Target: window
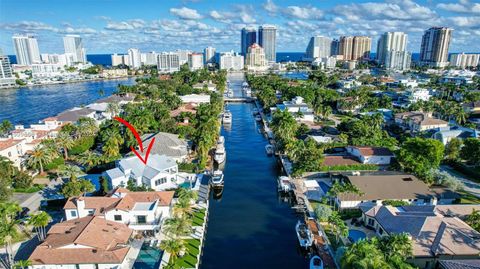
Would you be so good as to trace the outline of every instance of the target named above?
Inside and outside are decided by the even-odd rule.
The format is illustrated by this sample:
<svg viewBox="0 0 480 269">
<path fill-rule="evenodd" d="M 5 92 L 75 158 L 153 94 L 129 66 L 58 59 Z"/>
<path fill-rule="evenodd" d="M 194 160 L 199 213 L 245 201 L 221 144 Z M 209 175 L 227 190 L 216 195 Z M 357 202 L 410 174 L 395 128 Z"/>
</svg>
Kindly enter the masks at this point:
<svg viewBox="0 0 480 269">
<path fill-rule="evenodd" d="M 382 235 L 383 235 L 384 232 L 382 228 L 379 228 L 379 234 Z"/>
<path fill-rule="evenodd" d="M 114 215 L 114 220 L 117 221 L 122 221 L 122 215 Z"/>
<path fill-rule="evenodd" d="M 8 152 L 8 157 L 11 157 L 12 156 L 11 152 Z"/>
<path fill-rule="evenodd" d="M 146 224 L 146 216 L 137 216 L 137 223 L 140 224 Z"/>
<path fill-rule="evenodd" d="M 157 186 L 163 184 L 167 182 L 167 178 L 165 177 L 163 178 L 161 178 L 155 181 L 155 186 Z"/>
<path fill-rule="evenodd" d="M 94 212 L 94 210 L 88 210 L 88 214 L 89 216 L 93 216 Z"/>
<path fill-rule="evenodd" d="M 75 211 L 70 211 L 71 213 L 72 218 L 73 217 L 77 217 L 77 212 Z"/>
<path fill-rule="evenodd" d="M 368 221 L 368 225 L 370 226 L 374 226 L 374 220 L 369 218 Z"/>
</svg>

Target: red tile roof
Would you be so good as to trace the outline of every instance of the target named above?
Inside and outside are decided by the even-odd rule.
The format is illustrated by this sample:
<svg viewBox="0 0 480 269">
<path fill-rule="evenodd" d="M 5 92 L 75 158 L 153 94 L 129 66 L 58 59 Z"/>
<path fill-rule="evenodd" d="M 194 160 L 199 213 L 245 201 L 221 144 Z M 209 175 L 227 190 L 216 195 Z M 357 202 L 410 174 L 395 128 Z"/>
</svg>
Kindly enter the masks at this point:
<svg viewBox="0 0 480 269">
<path fill-rule="evenodd" d="M 19 139 L 6 139 L 8 140 L 4 140 L 0 141 L 0 151 L 3 150 L 7 149 L 14 146 L 18 144 L 23 140 Z"/>
<path fill-rule="evenodd" d="M 325 156 L 322 165 L 325 166 L 330 166 L 349 165 L 360 164 L 360 162 L 353 157 L 349 156 Z"/>
<path fill-rule="evenodd" d="M 361 147 L 354 147 L 352 148 L 357 148 L 362 155 L 365 156 L 393 156 L 393 154 L 388 148 L 382 147 L 375 147 L 363 146 Z"/>
</svg>

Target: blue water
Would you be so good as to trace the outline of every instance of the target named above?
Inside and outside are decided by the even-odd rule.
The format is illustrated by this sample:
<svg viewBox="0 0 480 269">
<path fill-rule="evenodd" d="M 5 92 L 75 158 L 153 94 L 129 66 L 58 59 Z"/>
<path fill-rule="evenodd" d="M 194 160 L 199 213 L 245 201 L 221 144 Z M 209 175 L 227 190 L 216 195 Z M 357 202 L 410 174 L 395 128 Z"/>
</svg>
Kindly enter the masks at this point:
<svg viewBox="0 0 480 269">
<path fill-rule="evenodd" d="M 327 191 L 329 191 L 331 187 L 327 185 L 327 184 L 323 182 L 319 182 L 319 185 L 325 194 L 329 192 Z"/>
<path fill-rule="evenodd" d="M 51 85 L 28 87 L 24 87 L 16 89 L 0 89 L 0 122 L 6 119 L 15 124 L 29 124 L 36 123 L 40 120 L 57 114 L 63 111 L 77 106 L 86 105 L 110 95 L 115 92 L 119 84 L 131 85 L 135 83 L 134 78 L 124 79 L 100 81 L 96 81 Z M 104 92 L 102 96 L 100 89 Z"/>
<path fill-rule="evenodd" d="M 208 227 L 201 266 L 202 269 L 219 268 L 239 269 L 250 268 L 308 268 L 308 261 L 297 251 L 298 242 L 295 231 L 295 225 L 300 216 L 296 215 L 289 204 L 279 201 L 277 190 L 276 178 L 280 175 L 275 158 L 270 158 L 265 154 L 264 147 L 268 142 L 258 131 L 255 121 L 252 115 L 253 104 L 231 104 L 227 107 L 233 114 L 233 121 L 231 130 L 222 130 L 222 134 L 225 138 L 227 157 L 225 168 L 225 184 L 221 200 L 210 200 L 210 207 Z"/>
<path fill-rule="evenodd" d="M 163 252 L 160 248 L 156 247 L 151 247 L 147 244 L 143 244 L 135 262 L 133 266 L 134 269 L 158 269 L 162 258 Z"/>
<path fill-rule="evenodd" d="M 362 231 L 358 230 L 355 230 L 351 229 L 350 231 L 349 229 L 348 237 L 352 242 L 356 242 L 362 239 L 364 239 L 366 238 L 366 234 Z"/>
</svg>

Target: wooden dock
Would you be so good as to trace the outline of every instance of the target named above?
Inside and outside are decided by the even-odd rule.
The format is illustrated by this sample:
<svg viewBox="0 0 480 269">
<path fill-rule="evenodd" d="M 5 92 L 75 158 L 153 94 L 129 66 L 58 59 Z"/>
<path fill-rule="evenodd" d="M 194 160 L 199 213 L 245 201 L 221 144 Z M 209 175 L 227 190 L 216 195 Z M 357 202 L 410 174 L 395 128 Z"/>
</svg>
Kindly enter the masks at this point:
<svg viewBox="0 0 480 269">
<path fill-rule="evenodd" d="M 319 230 L 319 229 L 317 224 L 315 220 L 309 218 L 306 222 L 310 230 L 314 236 L 314 242 L 316 250 L 316 254 L 321 258 L 324 264 L 324 268 L 337 268 L 336 264 L 333 258 L 328 249 L 328 244 L 325 240 L 322 234 L 324 233 Z"/>
</svg>

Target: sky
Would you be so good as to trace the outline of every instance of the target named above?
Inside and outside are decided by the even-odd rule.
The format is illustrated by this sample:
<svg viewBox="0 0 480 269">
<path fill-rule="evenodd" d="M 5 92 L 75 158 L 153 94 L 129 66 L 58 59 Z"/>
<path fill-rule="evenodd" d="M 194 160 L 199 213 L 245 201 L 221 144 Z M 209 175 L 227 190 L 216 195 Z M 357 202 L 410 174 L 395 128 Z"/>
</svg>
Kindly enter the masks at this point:
<svg viewBox="0 0 480 269">
<path fill-rule="evenodd" d="M 138 48 L 142 51 L 169 51 L 177 49 L 189 49 L 200 52 L 207 46 L 213 46 L 219 51 L 240 50 L 240 29 L 246 26 L 257 27 L 262 24 L 272 24 L 277 26 L 277 52 L 304 52 L 310 38 L 314 35 L 320 35 L 336 38 L 342 35 L 367 35 L 372 37 L 372 51 L 376 51 L 376 43 L 380 34 L 386 31 L 402 31 L 408 33 L 409 39 L 408 49 L 413 52 L 419 52 L 423 31 L 433 26 L 446 26 L 454 29 L 450 52 L 480 52 L 480 1 L 466 0 L 396 0 L 338 1 L 320 0 L 313 1 L 295 0 L 154 0 L 22 0 L 0 0 L 0 47 L 7 54 L 14 54 L 11 36 L 17 33 L 34 33 L 37 37 L 41 53 L 63 53 L 63 44 L 62 37 L 66 34 L 77 34 L 81 35 L 88 54 L 125 53 L 128 48 Z"/>
</svg>

